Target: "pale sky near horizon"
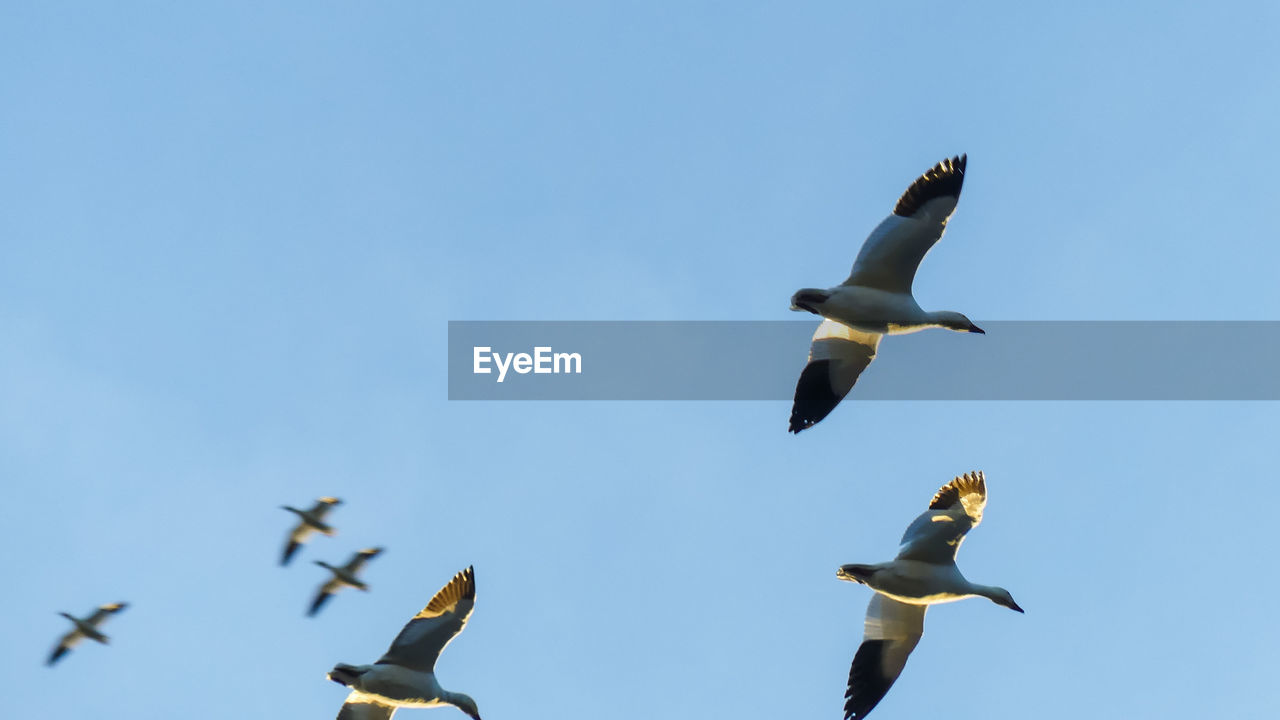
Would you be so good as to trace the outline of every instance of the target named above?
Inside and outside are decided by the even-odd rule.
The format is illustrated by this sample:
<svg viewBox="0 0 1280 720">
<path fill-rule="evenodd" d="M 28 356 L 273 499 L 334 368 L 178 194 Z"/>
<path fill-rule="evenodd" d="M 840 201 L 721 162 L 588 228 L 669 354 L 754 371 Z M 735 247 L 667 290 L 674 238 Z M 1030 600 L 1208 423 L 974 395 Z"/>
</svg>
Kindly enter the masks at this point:
<svg viewBox="0 0 1280 720">
<path fill-rule="evenodd" d="M 9 682 L 5 718 L 333 718 L 346 692 L 323 678 L 335 662 L 369 663 L 453 573 L 475 564 L 477 611 L 437 668 L 444 686 L 473 695 L 484 719 L 837 718 L 869 591 L 834 579 L 839 563 L 889 560 L 905 527 L 951 476 L 982 468 L 991 490 L 986 517 L 959 554 L 968 578 L 1009 588 L 1025 616 L 975 599 L 930 610 L 924 638 L 873 719 L 920 717 L 945 705 L 950 718 L 1272 717 L 1280 698 L 1271 504 L 1278 405 L 1259 402 L 858 402 L 857 391 L 816 429 L 787 435 L 788 402 L 474 403 L 446 401 L 446 321 L 465 319 L 785 320 L 794 289 L 839 283 L 864 237 L 914 177 L 945 156 L 969 153 L 965 191 L 946 238 L 925 261 L 915 283 L 920 304 L 988 320 L 1280 320 L 1275 229 L 1280 8 L 1272 4 L 1129 3 L 1112 5 L 763 3 L 217 4 L 41 2 L 0 7 L 0 483 L 5 592 L 0 593 L 0 672 Z M 347 501 L 331 515 L 339 535 L 310 543 L 286 570 L 276 562 L 292 517 L 278 507 L 332 494 Z M 372 544 L 388 548 L 365 569 L 371 593 L 343 592 L 312 620 L 303 615 L 328 562 Z M 132 605 L 104 626 L 112 645 L 82 644 L 52 670 L 42 664 L 73 614 L 116 600 Z M 458 720 L 456 709 L 398 714 Z"/>
</svg>

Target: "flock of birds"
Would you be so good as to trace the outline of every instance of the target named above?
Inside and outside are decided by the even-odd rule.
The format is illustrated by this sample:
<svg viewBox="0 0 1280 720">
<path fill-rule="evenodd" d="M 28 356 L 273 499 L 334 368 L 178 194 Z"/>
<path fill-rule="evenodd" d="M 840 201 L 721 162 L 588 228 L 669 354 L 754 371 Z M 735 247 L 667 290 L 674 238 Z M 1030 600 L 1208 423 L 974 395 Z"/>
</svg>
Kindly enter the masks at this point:
<svg viewBox="0 0 1280 720">
<path fill-rule="evenodd" d="M 963 155 L 940 162 L 917 179 L 899 199 L 891 215 L 879 224 L 864 243 L 845 282 L 831 289 L 802 288 L 792 296 L 791 308 L 823 317 L 813 337 L 808 361 L 797 384 L 788 430 L 796 434 L 822 421 L 849 392 L 876 355 L 882 337 L 937 327 L 978 334 L 984 332 L 960 312 L 922 310 L 912 295 L 914 276 L 921 260 L 943 235 L 962 190 L 967 158 Z M 845 720 L 864 718 L 886 696 L 921 637 L 928 606 L 982 596 L 999 605 L 1023 613 L 1007 589 L 967 581 L 954 561 L 967 532 L 980 524 L 988 497 L 984 473 L 972 472 L 955 478 L 937 491 L 926 510 L 908 526 L 895 559 L 877 564 L 845 564 L 836 571 L 838 579 L 865 585 L 874 591 L 867 610 L 863 638 L 850 667 L 844 712 Z M 475 571 L 468 566 L 448 583 L 404 627 L 381 658 L 367 665 L 337 664 L 327 678 L 351 689 L 337 720 L 389 720 L 397 709 L 451 705 L 480 720 L 474 699 L 442 688 L 434 675 L 435 662 L 446 645 L 464 629 L 475 603 Z M 308 510 L 283 506 L 298 517 L 282 554 L 281 565 L 287 565 L 310 536 L 335 532 L 325 519 L 340 500 L 323 496 Z M 317 561 L 332 576 L 321 586 L 307 614 L 315 615 L 333 594 L 346 587 L 369 590 L 357 574 L 382 548 L 359 550 L 344 566 Z M 84 638 L 107 643 L 99 627 L 108 617 L 126 608 L 125 602 L 102 606 L 84 620 L 62 613 L 76 626 L 61 639 L 48 661 L 51 666 Z"/>
<path fill-rule="evenodd" d="M 984 331 L 958 311 L 923 311 L 912 294 L 914 279 L 921 260 L 941 238 L 957 205 L 964 179 L 968 156 L 962 155 L 939 162 L 912 183 L 899 199 L 892 213 L 871 232 L 855 259 L 850 275 L 841 285 L 829 289 L 804 288 L 792 295 L 791 310 L 811 312 L 823 318 L 813 337 L 808 361 L 797 383 L 789 427 L 796 434 L 822 421 L 843 399 L 875 357 L 883 335 L 912 333 L 933 327 L 984 335 Z M 1023 612 L 1006 589 L 967 581 L 955 563 L 955 555 L 969 530 L 981 523 L 987 495 L 984 473 L 974 472 L 956 478 L 936 492 L 927 510 L 908 526 L 894 560 L 877 564 L 845 564 L 836 571 L 839 579 L 866 585 L 874 591 L 866 613 L 864 636 L 850 668 L 844 712 L 846 720 L 864 717 L 881 701 L 900 674 L 923 633 L 923 622 L 927 606 L 980 596 L 1018 612 Z"/>
<path fill-rule="evenodd" d="M 383 552 L 382 547 L 359 550 L 345 565 L 335 566 L 318 559 L 316 564 L 330 571 L 331 576 L 319 589 L 308 611 L 308 616 L 314 616 L 333 594 L 345 587 L 368 591 L 368 586 L 357 575 L 367 562 Z M 281 508 L 298 515 L 299 520 L 291 531 L 281 559 L 281 566 L 288 565 L 300 547 L 316 532 L 330 537 L 335 531 L 324 519 L 332 509 L 341 504 L 341 500 L 333 497 L 320 497 L 310 510 L 301 510 L 287 505 Z"/>
<path fill-rule="evenodd" d="M 474 606 L 475 596 L 474 568 L 468 567 L 437 592 L 422 610 L 407 623 L 381 658 L 372 664 L 362 665 L 337 664 L 327 675 L 328 679 L 351 689 L 338 715 L 338 720 L 390 720 L 397 708 L 454 705 L 476 720 L 481 720 L 475 701 L 465 694 L 452 692 L 441 687 L 434 674 L 434 666 L 442 650 L 465 626 Z M 322 497 L 308 510 L 281 506 L 299 517 L 290 532 L 280 561 L 281 566 L 287 565 L 313 534 L 334 535 L 336 530 L 325 520 L 331 510 L 342 503 L 335 497 Z M 313 617 L 333 594 L 346 587 L 367 591 L 369 587 L 357 575 L 368 561 L 382 552 L 382 547 L 359 550 L 344 566 L 334 566 L 319 560 L 314 562 L 330 571 L 330 578 L 321 585 L 306 615 Z M 61 613 L 76 626 L 62 637 L 47 661 L 48 666 L 55 664 L 86 637 L 106 645 L 109 638 L 98 628 L 108 617 L 127 608 L 126 602 L 101 606 L 84 619 Z"/>
</svg>

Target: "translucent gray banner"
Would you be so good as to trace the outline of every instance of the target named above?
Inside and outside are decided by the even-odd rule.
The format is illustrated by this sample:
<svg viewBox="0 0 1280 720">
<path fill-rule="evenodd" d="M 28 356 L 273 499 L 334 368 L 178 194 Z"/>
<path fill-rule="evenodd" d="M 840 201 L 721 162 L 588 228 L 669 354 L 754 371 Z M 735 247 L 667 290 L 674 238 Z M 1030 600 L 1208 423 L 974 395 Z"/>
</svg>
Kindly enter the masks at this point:
<svg viewBox="0 0 1280 720">
<path fill-rule="evenodd" d="M 1280 321 L 1155 322 L 1151 321 L 979 321 L 987 335 L 932 330 L 884 339 L 876 359 L 859 380 L 850 396 L 863 400 L 1280 400 Z M 453 321 L 449 322 L 449 400 L 789 400 L 806 359 L 816 320 L 799 321 Z"/>
</svg>

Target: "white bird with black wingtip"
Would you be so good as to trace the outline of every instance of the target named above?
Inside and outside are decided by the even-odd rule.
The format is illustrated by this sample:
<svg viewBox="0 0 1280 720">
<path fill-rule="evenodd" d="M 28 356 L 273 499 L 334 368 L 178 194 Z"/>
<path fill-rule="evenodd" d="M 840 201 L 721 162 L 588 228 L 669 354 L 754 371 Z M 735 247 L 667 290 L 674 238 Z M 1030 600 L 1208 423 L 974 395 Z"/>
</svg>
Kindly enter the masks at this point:
<svg viewBox="0 0 1280 720">
<path fill-rule="evenodd" d="M 474 607 L 475 595 L 474 569 L 468 567 L 437 592 L 427 605 L 405 625 L 384 655 L 375 664 L 354 666 L 339 662 L 327 675 L 328 679 L 352 689 L 336 720 L 390 720 L 398 708 L 423 708 L 453 705 L 475 720 L 481 720 L 475 701 L 468 695 L 443 689 L 435 676 L 435 665 L 442 651 L 465 627 Z"/>
<path fill-rule="evenodd" d="M 949 219 L 957 205 L 964 178 L 967 159 L 966 154 L 939 162 L 915 181 L 899 199 L 892 213 L 869 234 L 856 258 L 850 276 L 838 287 L 824 289 L 808 288 L 797 291 L 791 299 L 791 309 L 821 315 L 824 319 L 812 338 L 809 360 L 797 384 L 788 431 L 797 433 L 823 420 L 848 393 L 875 357 L 883 335 L 905 334 L 936 327 L 970 333 L 985 333 L 960 312 L 923 310 L 913 297 L 912 286 L 919 263 L 943 235 Z"/>
<path fill-rule="evenodd" d="M 908 657 L 922 636 L 925 613 L 929 605 L 951 602 L 970 597 L 985 597 L 997 604 L 1019 612 L 1023 611 L 1004 588 L 973 583 L 964 577 L 955 564 L 955 556 L 968 531 L 981 522 L 987 497 L 984 474 L 975 472 L 954 479 L 935 494 L 927 511 L 916 518 L 905 532 L 896 558 L 889 562 L 874 564 L 845 564 L 836 571 L 839 579 L 867 585 L 875 591 L 867 610 L 863 640 L 852 663 L 846 692 L 845 719 L 864 718 L 883 698 L 902 672 Z"/>
<path fill-rule="evenodd" d="M 47 660 L 46 664 L 52 666 L 85 638 L 91 639 L 102 644 L 108 644 L 109 638 L 97 628 L 109 617 L 127 608 L 127 603 L 120 602 L 101 606 L 87 618 L 81 619 L 64 612 L 58 613 L 75 624 L 75 628 L 64 635 Z"/>
<path fill-rule="evenodd" d="M 281 508 L 290 511 L 299 517 L 299 521 L 291 530 L 281 560 L 281 565 L 287 565 L 297 551 L 308 539 L 312 534 L 318 532 L 327 536 L 333 536 L 336 531 L 324 521 L 326 516 L 332 508 L 343 503 L 340 499 L 328 496 L 319 498 L 309 510 L 302 510 L 289 506 L 281 506 Z"/>
<path fill-rule="evenodd" d="M 345 587 L 350 587 L 367 592 L 370 588 L 357 575 L 366 563 L 383 552 L 382 547 L 359 550 L 344 566 L 333 566 L 324 561 L 315 561 L 315 564 L 328 569 L 332 576 L 321 586 L 308 611 L 308 616 L 314 616 L 333 594 Z"/>
</svg>

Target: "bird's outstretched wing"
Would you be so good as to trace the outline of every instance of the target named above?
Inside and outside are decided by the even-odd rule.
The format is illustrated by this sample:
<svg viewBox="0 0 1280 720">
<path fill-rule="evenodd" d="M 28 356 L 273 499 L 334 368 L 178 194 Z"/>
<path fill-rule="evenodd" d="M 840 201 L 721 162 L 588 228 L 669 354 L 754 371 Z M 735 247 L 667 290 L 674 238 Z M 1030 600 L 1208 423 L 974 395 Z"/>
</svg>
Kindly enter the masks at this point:
<svg viewBox="0 0 1280 720">
<path fill-rule="evenodd" d="M 332 508 L 343 503 L 340 499 L 327 496 L 319 498 L 308 512 L 318 520 L 322 520 Z"/>
<path fill-rule="evenodd" d="M 95 610 L 95 611 L 85 622 L 91 626 L 96 627 L 101 624 L 104 620 L 112 615 L 129 607 L 127 603 L 120 602 L 101 606 Z"/>
<path fill-rule="evenodd" d="M 436 661 L 447 644 L 463 630 L 474 608 L 475 594 L 474 569 L 470 567 L 459 573 L 434 596 L 431 600 L 402 630 L 382 658 L 378 660 L 379 664 L 394 664 L 422 672 L 432 672 Z"/>
<path fill-rule="evenodd" d="M 797 383 L 789 426 L 789 432 L 797 433 L 814 425 L 827 416 L 852 388 L 860 375 L 876 356 L 881 335 L 858 331 L 826 318 L 818 327 L 812 339 L 808 361 Z"/>
<path fill-rule="evenodd" d="M 955 556 L 967 533 L 981 522 L 987 497 L 984 473 L 977 471 L 956 478 L 938 490 L 930 504 L 929 509 L 914 520 L 904 533 L 897 558 L 935 563 L 944 563 L 954 561 Z"/>
<path fill-rule="evenodd" d="M 852 663 L 845 698 L 844 718 L 848 720 L 863 718 L 882 700 L 901 673 L 910 654 L 917 644 L 923 632 L 923 623 L 927 606 L 906 604 L 876 593 L 869 604 L 864 627 L 864 637 Z"/>
<path fill-rule="evenodd" d="M 287 565 L 302 545 L 300 541 L 293 539 L 299 534 L 296 531 L 292 532 L 289 540 L 286 545 L 281 558 L 281 565 Z"/>
<path fill-rule="evenodd" d="M 78 632 L 72 631 L 64 636 L 52 652 L 45 665 L 52 666 L 68 653 L 80 639 Z"/>
<path fill-rule="evenodd" d="M 943 235 L 948 220 L 957 205 L 963 183 L 967 159 L 965 154 L 940 162 L 917 179 L 900 198 L 891 214 L 876 227 L 865 241 L 856 258 L 850 275 L 844 284 L 875 288 L 895 293 L 910 293 L 915 274 L 922 259 Z"/>
<path fill-rule="evenodd" d="M 334 595 L 340 585 L 331 580 L 324 583 L 318 591 L 307 613 L 308 616 L 315 616 L 326 602 Z"/>
<path fill-rule="evenodd" d="M 345 569 L 350 573 L 355 574 L 371 559 L 377 556 L 383 552 L 383 548 L 368 548 L 355 553 L 351 559 L 347 564 Z"/>
</svg>

